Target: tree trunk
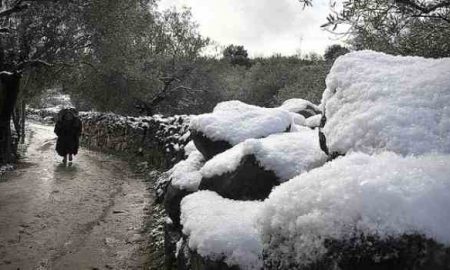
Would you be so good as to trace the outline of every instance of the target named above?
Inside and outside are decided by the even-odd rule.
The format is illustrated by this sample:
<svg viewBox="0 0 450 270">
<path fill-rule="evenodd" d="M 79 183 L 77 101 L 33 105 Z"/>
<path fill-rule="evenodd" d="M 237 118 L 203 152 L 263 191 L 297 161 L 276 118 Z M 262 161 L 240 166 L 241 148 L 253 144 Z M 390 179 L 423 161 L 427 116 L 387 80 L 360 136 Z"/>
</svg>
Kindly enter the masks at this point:
<svg viewBox="0 0 450 270">
<path fill-rule="evenodd" d="M 21 114 L 20 113 L 19 108 L 15 107 L 15 109 L 13 111 L 12 117 L 12 121 L 13 123 L 15 132 L 18 139 L 19 141 L 20 139 L 20 133 L 21 129 L 20 124 L 20 118 Z"/>
<path fill-rule="evenodd" d="M 20 80 L 21 76 L 17 73 L 13 73 L 11 74 L 3 74 L 0 78 L 0 91 L 1 89 L 0 98 L 0 164 L 10 163 L 15 161 L 16 155 L 15 151 L 13 148 L 10 125 L 13 112 L 19 91 L 20 87 Z"/>
<path fill-rule="evenodd" d="M 25 100 L 23 100 L 21 106 L 21 133 L 20 131 L 21 135 L 20 137 L 21 139 L 20 143 L 23 144 L 25 143 L 25 130 L 26 112 L 26 104 Z"/>
</svg>

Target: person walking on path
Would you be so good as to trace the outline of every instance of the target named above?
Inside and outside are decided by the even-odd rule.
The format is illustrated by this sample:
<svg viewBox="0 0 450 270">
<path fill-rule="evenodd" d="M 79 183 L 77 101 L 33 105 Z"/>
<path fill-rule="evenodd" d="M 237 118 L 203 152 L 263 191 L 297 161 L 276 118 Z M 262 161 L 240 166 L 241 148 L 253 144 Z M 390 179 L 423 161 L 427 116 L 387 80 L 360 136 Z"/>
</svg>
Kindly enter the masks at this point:
<svg viewBox="0 0 450 270">
<path fill-rule="evenodd" d="M 78 114 L 76 110 L 72 108 L 68 109 L 62 109 L 58 114 L 58 118 L 55 127 L 54 132 L 58 137 L 56 146 L 56 150 L 59 155 L 63 157 L 63 163 L 67 165 L 67 158 L 71 164 L 74 155 L 78 154 L 79 142 L 79 138 L 81 134 L 82 129 L 82 125 L 81 121 L 78 117 Z"/>
</svg>

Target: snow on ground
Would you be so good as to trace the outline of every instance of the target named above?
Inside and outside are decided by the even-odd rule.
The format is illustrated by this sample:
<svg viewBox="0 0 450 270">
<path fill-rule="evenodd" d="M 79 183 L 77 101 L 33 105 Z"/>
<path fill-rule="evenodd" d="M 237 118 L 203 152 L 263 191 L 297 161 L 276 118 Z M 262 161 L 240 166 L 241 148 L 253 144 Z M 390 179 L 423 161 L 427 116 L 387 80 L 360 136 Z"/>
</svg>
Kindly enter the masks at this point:
<svg viewBox="0 0 450 270">
<path fill-rule="evenodd" d="M 238 101 L 230 101 L 220 103 L 215 107 L 212 113 L 199 115 L 192 118 L 190 128 L 201 132 L 214 141 L 223 140 L 235 145 L 249 138 L 261 138 L 276 133 L 284 132 L 291 124 L 292 118 L 289 112 L 283 109 L 271 108 L 264 108 L 248 104 Z"/>
<path fill-rule="evenodd" d="M 434 152 L 450 153 L 450 58 L 434 59 L 428 59 L 417 57 L 402 57 L 367 51 L 361 51 L 344 55 L 335 62 L 326 80 L 327 88 L 323 96 L 322 102 L 325 108 L 327 122 L 323 130 L 327 140 L 327 145 L 331 152 L 345 153 L 349 151 L 360 151 L 368 153 L 373 153 L 388 150 L 403 154 L 418 154 Z"/>
<path fill-rule="evenodd" d="M 226 151 L 217 155 L 206 163 L 200 171 L 203 177 L 210 177 L 234 171 L 240 163 L 243 157 L 247 155 L 254 155 L 256 159 L 262 167 L 273 172 L 279 177 L 281 181 L 285 181 L 303 172 L 322 165 L 326 162 L 327 157 L 320 149 L 318 136 L 318 132 L 306 128 L 298 132 L 277 134 L 261 139 L 249 139 Z"/>
<path fill-rule="evenodd" d="M 359 232 L 382 237 L 399 236 L 405 233 L 419 233 L 446 245 L 450 245 L 450 213 L 448 209 L 450 202 L 450 156 L 434 154 L 417 157 L 403 157 L 390 152 L 372 156 L 361 153 L 353 153 L 326 164 L 322 167 L 301 175 L 275 188 L 264 204 L 258 224 L 260 227 L 265 247 L 269 252 L 269 260 L 275 260 L 289 265 L 291 263 L 302 265 L 313 262 L 326 252 L 324 240 L 328 238 L 337 239 L 347 239 Z"/>
<path fill-rule="evenodd" d="M 181 222 L 183 226 L 183 233 L 189 237 L 188 242 L 190 249 L 194 250 L 202 256 L 212 260 L 220 261 L 225 257 L 224 262 L 229 266 L 239 266 L 242 270 L 253 269 L 262 269 L 262 247 L 255 224 L 255 218 L 258 214 L 262 203 L 249 201 L 237 201 L 223 198 L 211 191 L 199 191 L 184 198 L 181 203 Z"/>
</svg>

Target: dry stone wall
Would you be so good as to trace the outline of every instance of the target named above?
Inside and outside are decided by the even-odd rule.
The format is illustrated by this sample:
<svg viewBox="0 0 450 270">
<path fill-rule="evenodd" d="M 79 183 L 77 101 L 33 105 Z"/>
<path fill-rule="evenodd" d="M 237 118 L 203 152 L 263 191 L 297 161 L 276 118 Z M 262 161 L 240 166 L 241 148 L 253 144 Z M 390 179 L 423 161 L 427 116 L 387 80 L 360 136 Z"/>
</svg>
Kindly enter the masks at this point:
<svg viewBox="0 0 450 270">
<path fill-rule="evenodd" d="M 90 112 L 81 112 L 80 117 L 83 123 L 83 130 L 81 140 L 82 145 L 95 150 L 123 152 L 142 156 L 152 164 L 158 163 L 163 168 L 168 168 L 180 160 L 184 155 L 184 146 L 188 141 L 190 136 L 189 127 L 189 116 L 183 115 L 164 117 L 157 115 L 150 117 L 126 117 L 114 114 L 110 114 Z"/>
</svg>

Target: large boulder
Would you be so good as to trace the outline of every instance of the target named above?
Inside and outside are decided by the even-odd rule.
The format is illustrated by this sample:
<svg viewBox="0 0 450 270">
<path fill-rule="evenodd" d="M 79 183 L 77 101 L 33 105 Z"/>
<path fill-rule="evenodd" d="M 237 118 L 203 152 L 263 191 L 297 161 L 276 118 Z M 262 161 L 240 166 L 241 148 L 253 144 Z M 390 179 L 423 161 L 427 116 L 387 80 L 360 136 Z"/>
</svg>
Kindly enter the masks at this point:
<svg viewBox="0 0 450 270">
<path fill-rule="evenodd" d="M 450 213 L 447 208 L 450 203 L 450 186 L 448 175 L 450 175 L 450 156 L 444 155 L 409 156 L 405 157 L 390 152 L 370 156 L 362 153 L 350 153 L 308 173 L 299 176 L 277 187 L 264 202 L 258 221 L 264 249 L 264 262 L 267 269 L 350 269 L 448 269 L 450 240 Z"/>
<path fill-rule="evenodd" d="M 226 198 L 244 200 L 263 200 L 269 195 L 273 187 L 295 176 L 324 164 L 327 158 L 326 154 L 320 150 L 318 134 L 317 132 L 304 127 L 298 132 L 275 134 L 263 139 L 252 139 L 245 141 L 229 150 L 216 156 L 205 164 L 200 170 L 202 178 L 199 187 L 200 190 L 211 190 L 216 192 Z"/>
<path fill-rule="evenodd" d="M 329 152 L 344 154 L 350 151 L 359 151 L 371 154 L 376 153 L 381 149 L 407 155 L 411 154 L 416 155 L 435 152 L 444 153 L 450 153 L 450 106 L 450 58 L 434 59 L 429 59 L 418 57 L 404 57 L 394 56 L 368 51 L 362 51 L 347 54 L 338 58 L 334 64 L 326 80 L 327 88 L 323 94 L 322 103 L 327 121 L 323 130 Z"/>
<path fill-rule="evenodd" d="M 239 164 L 233 171 L 220 174 L 216 174 L 208 177 L 204 177 L 201 182 L 199 188 L 201 190 L 210 190 L 215 191 L 222 196 L 226 198 L 240 200 L 263 200 L 268 197 L 273 187 L 281 183 L 280 181 L 274 172 L 264 169 L 257 160 L 254 155 L 250 154 L 241 158 Z"/>
<path fill-rule="evenodd" d="M 422 235 L 414 234 L 405 234 L 398 237 L 390 237 L 383 239 L 376 235 L 374 236 L 359 235 L 349 239 L 343 240 L 329 239 L 326 241 L 327 253 L 318 261 L 314 265 L 324 269 L 330 269 L 338 266 L 339 269 L 346 270 L 371 269 L 376 270 L 388 270 L 392 269 L 401 270 L 408 270 L 412 269 L 421 270 L 426 270 L 430 269 L 439 270 L 450 270 L 450 248 L 439 243 Z"/>
<path fill-rule="evenodd" d="M 263 138 L 273 134 L 289 131 L 292 121 L 292 117 L 288 111 L 276 108 L 264 108 L 243 103 L 239 101 L 230 101 L 220 103 L 215 107 L 212 113 L 199 115 L 192 118 L 190 124 L 190 129 L 192 134 L 192 138 L 198 150 L 208 159 L 250 138 Z"/>
</svg>

